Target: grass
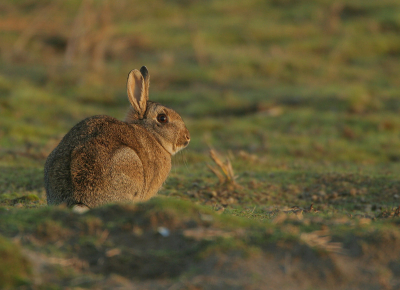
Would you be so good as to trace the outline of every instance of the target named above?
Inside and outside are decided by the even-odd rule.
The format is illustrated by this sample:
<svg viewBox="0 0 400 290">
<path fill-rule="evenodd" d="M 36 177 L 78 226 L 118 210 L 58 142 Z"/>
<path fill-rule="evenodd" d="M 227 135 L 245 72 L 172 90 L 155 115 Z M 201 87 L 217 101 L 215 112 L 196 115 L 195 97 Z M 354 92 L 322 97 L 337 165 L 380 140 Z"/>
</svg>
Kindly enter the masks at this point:
<svg viewBox="0 0 400 290">
<path fill-rule="evenodd" d="M 0 255 L 2 259 L 1 272 L 0 276 L 1 280 L 0 285 L 3 289 L 10 289 L 15 286 L 20 286 L 29 284 L 29 278 L 31 278 L 32 269 L 30 264 L 28 260 L 21 254 L 21 250 L 18 246 L 13 244 L 7 239 L 0 235 Z"/>
<path fill-rule="evenodd" d="M 215 265 L 225 265 L 242 284 L 270 283 L 271 288 L 326 289 L 341 287 L 395 288 L 400 285 L 397 255 L 400 157 L 400 81 L 400 4 L 396 0 L 332 1 L 218 1 L 150 1 L 131 4 L 126 1 L 20 1 L 5 1 L 0 6 L 0 135 L 0 234 L 4 236 L 4 243 L 18 248 L 49 273 L 40 272 L 42 286 L 50 288 L 74 287 L 101 288 L 130 287 L 132 270 L 142 289 L 188 288 L 190 284 L 200 287 L 234 288 L 234 279 Z M 151 74 L 150 98 L 173 108 L 183 116 L 192 137 L 191 145 L 173 159 L 173 170 L 159 194 L 163 197 L 138 206 L 110 206 L 94 210 L 82 216 L 61 208 L 47 208 L 43 183 L 43 168 L 46 157 L 74 124 L 91 115 L 104 114 L 123 119 L 128 107 L 125 86 L 127 72 L 146 64 Z M 214 164 L 209 154 L 210 147 L 229 158 L 238 186 L 222 185 L 208 166 Z M 170 242 L 163 246 L 158 227 L 170 229 Z M 372 274 L 369 282 L 357 271 L 356 266 Z M 209 277 L 208 285 L 196 281 L 197 274 Z M 17 278 L 4 287 L 24 287 Z M 184 254 L 195 259 L 196 263 L 189 262 L 174 244 L 181 246 Z M 368 258 L 378 270 L 366 268 Z M 21 277 L 28 277 L 24 267 L 19 266 Z M 39 287 L 38 280 L 27 278 L 33 285 Z M 168 263 L 168 271 L 157 265 Z M 137 238 L 138 245 L 128 242 Z M 258 279 L 249 280 L 247 274 Z M 339 254 L 329 249 L 339 249 Z"/>
</svg>

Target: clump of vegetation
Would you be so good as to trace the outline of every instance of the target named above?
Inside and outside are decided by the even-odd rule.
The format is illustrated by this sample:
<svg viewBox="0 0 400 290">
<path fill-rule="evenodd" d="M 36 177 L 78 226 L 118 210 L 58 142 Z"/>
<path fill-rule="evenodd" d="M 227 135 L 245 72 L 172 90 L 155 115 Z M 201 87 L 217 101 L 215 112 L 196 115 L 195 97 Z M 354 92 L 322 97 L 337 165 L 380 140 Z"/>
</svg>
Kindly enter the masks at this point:
<svg viewBox="0 0 400 290">
<path fill-rule="evenodd" d="M 232 166 L 231 161 L 227 157 L 225 162 L 222 161 L 214 149 L 210 149 L 210 156 L 214 162 L 217 166 L 217 167 L 213 166 L 209 164 L 207 165 L 210 170 L 217 176 L 220 185 L 225 185 L 229 187 L 236 188 L 240 186 L 235 181 L 237 177 L 238 176 L 235 176 Z"/>
<path fill-rule="evenodd" d="M 0 258 L 2 262 L 0 264 L 0 289 L 15 289 L 18 287 L 29 284 L 32 277 L 32 270 L 31 265 L 25 256 L 23 255 L 19 246 L 13 243 L 8 239 L 0 235 Z"/>
</svg>

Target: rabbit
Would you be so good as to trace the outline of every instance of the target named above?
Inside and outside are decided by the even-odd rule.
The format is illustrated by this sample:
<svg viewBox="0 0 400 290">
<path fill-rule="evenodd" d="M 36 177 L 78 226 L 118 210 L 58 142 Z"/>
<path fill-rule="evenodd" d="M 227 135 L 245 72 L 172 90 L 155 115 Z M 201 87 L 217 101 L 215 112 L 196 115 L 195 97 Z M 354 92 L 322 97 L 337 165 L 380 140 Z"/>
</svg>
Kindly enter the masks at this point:
<svg viewBox="0 0 400 290">
<path fill-rule="evenodd" d="M 156 194 L 166 179 L 171 169 L 171 156 L 187 146 L 190 141 L 190 134 L 180 115 L 173 110 L 162 105 L 148 100 L 150 77 L 147 67 L 143 66 L 140 70 L 134 69 L 129 73 L 127 83 L 127 95 L 131 105 L 123 122 L 112 117 L 103 115 L 89 117 L 75 125 L 64 137 L 48 157 L 45 164 L 44 179 L 48 205 L 65 204 L 69 207 L 77 207 L 91 208 L 114 202 L 144 201 L 149 199 Z"/>
</svg>

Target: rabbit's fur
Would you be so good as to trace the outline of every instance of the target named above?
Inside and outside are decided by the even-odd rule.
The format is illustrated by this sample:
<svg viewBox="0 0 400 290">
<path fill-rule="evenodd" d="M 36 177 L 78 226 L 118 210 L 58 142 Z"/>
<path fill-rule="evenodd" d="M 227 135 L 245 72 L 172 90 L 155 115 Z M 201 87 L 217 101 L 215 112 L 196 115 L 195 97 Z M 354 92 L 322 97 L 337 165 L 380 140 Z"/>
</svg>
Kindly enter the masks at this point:
<svg viewBox="0 0 400 290">
<path fill-rule="evenodd" d="M 147 200 L 155 195 L 167 177 L 171 168 L 171 156 L 188 145 L 191 137 L 182 119 L 176 112 L 157 103 L 148 101 L 148 93 L 150 76 L 145 66 L 139 70 L 132 70 L 129 74 L 127 84 L 128 99 L 132 103 L 124 122 L 108 116 L 95 116 L 87 118 L 73 127 L 65 136 L 47 159 L 45 166 L 45 185 L 47 196 L 47 202 L 51 205 L 64 203 L 68 206 L 86 206 L 90 208 L 111 202 Z"/>
</svg>

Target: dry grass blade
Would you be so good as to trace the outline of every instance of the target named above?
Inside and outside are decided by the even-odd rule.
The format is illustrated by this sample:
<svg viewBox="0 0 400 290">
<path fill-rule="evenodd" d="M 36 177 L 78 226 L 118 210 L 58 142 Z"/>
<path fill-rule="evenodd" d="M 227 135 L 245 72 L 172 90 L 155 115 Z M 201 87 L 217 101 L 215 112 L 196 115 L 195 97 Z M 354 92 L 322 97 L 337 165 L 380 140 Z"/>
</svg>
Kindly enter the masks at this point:
<svg viewBox="0 0 400 290">
<path fill-rule="evenodd" d="M 228 177 L 228 171 L 227 167 L 221 160 L 218 156 L 215 150 L 211 149 L 210 151 L 210 155 L 213 160 L 216 164 L 216 165 L 220 167 L 221 171 L 222 170 L 226 177 Z M 227 160 L 229 161 L 228 158 Z"/>
<path fill-rule="evenodd" d="M 235 177 L 231 163 L 229 159 L 228 158 L 226 162 L 227 178 L 230 180 L 228 181 L 236 182 L 233 180 L 237 177 Z"/>
<path fill-rule="evenodd" d="M 46 26 L 49 21 L 58 7 L 58 2 L 54 1 L 40 10 L 40 12 L 36 14 L 34 18 L 29 21 L 30 25 L 23 31 L 14 44 L 14 49 L 13 54 L 18 55 L 24 53 L 29 42 L 34 36 L 41 32 L 41 29 Z"/>
<path fill-rule="evenodd" d="M 399 207 L 395 210 L 394 215 L 395 216 L 397 217 L 400 216 L 400 206 L 397 206 Z"/>
<path fill-rule="evenodd" d="M 208 164 L 207 163 L 208 168 L 216 175 L 219 180 L 219 183 L 222 184 L 225 182 L 225 178 L 223 174 L 217 169 L 219 168 L 216 168 Z"/>
<path fill-rule="evenodd" d="M 206 240 L 212 240 L 220 237 L 224 238 L 228 238 L 232 237 L 233 233 L 224 231 L 217 229 L 200 228 L 197 228 L 193 229 L 188 229 L 183 231 L 183 235 L 188 238 L 191 238 L 198 241 L 205 239 Z"/>
<path fill-rule="evenodd" d="M 328 236 L 328 232 L 323 230 L 319 230 L 321 231 L 316 231 L 308 233 L 303 233 L 300 235 L 300 239 L 305 243 L 311 247 L 314 247 L 325 250 L 329 252 L 342 253 L 343 251 L 342 244 L 337 242 L 331 242 L 331 238 L 332 237 Z"/>
<path fill-rule="evenodd" d="M 220 185 L 221 184 L 226 184 L 231 185 L 235 187 L 241 187 L 235 182 L 236 177 L 234 173 L 232 165 L 228 157 L 225 162 L 222 161 L 214 149 L 210 149 L 210 156 L 215 163 L 218 167 L 213 166 L 209 165 L 208 166 L 213 173 L 218 177 Z M 219 166 L 220 172 L 218 169 Z"/>
</svg>

